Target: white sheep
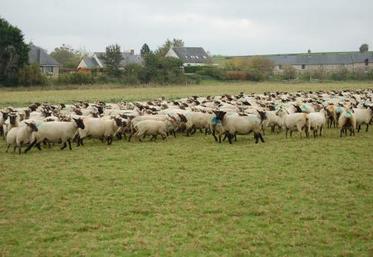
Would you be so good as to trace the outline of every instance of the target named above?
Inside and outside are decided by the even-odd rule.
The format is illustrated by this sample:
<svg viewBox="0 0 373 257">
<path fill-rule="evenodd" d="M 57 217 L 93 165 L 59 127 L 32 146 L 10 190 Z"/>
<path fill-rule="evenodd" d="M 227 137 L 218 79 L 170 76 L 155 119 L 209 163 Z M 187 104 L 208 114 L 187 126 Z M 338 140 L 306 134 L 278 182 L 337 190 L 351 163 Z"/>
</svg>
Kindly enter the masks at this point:
<svg viewBox="0 0 373 257">
<path fill-rule="evenodd" d="M 7 146 L 6 152 L 8 152 L 10 146 L 13 145 L 14 147 L 14 152 L 18 146 L 19 152 L 20 155 L 21 153 L 21 149 L 23 145 L 31 143 L 33 140 L 32 134 L 38 131 L 38 129 L 35 124 L 36 123 L 29 123 L 27 122 L 18 127 L 13 127 L 8 133 L 6 138 Z M 31 144 L 31 148 L 32 146 L 34 144 Z"/>
<path fill-rule="evenodd" d="M 137 123 L 134 126 L 135 132 L 136 130 L 135 137 L 137 137 L 141 142 L 141 138 L 143 138 L 148 135 L 152 136 L 151 140 L 156 139 L 157 135 L 161 135 L 162 139 L 166 139 L 167 135 L 167 127 L 166 122 L 157 120 L 144 120 Z"/>
<path fill-rule="evenodd" d="M 206 135 L 210 127 L 210 123 L 212 116 L 212 115 L 208 113 L 198 112 L 188 112 L 184 114 L 184 115 L 187 121 L 185 122 L 187 136 L 188 136 L 195 133 L 197 129 L 201 129 L 200 130 L 204 129 Z"/>
<path fill-rule="evenodd" d="M 61 150 L 67 147 L 67 142 L 70 150 L 72 150 L 71 145 L 71 141 L 75 136 L 78 129 L 84 129 L 84 124 L 82 118 L 73 118 L 73 121 L 67 122 L 42 122 L 37 125 L 38 130 L 35 134 L 35 143 L 40 150 L 40 142 L 57 143 L 63 143 Z M 24 151 L 27 152 L 32 148 L 33 144 Z"/>
<path fill-rule="evenodd" d="M 113 137 L 118 133 L 122 126 L 122 120 L 116 117 L 112 119 L 107 117 L 103 118 L 99 118 L 85 117 L 83 119 L 85 127 L 78 130 L 79 138 L 78 142 L 78 146 L 83 144 L 83 139 L 89 136 L 95 138 L 103 140 L 105 139 L 108 145 L 112 144 Z"/>
<path fill-rule="evenodd" d="M 361 125 L 366 125 L 366 132 L 368 131 L 369 125 L 370 122 L 373 116 L 373 106 L 371 106 L 366 109 L 359 108 L 355 108 L 353 109 L 356 120 L 357 131 L 359 132 L 361 128 Z"/>
<path fill-rule="evenodd" d="M 308 135 L 307 120 L 308 120 L 307 113 L 291 113 L 289 114 L 285 111 L 281 109 L 277 112 L 282 119 L 282 125 L 285 130 L 286 134 L 286 138 L 288 137 L 288 133 L 290 130 L 290 136 L 292 136 L 293 131 L 298 131 L 300 134 L 301 139 L 303 130 L 305 130 L 305 134 Z"/>
<path fill-rule="evenodd" d="M 222 111 L 214 111 L 217 118 L 221 123 L 223 127 L 224 132 L 227 136 L 230 144 L 232 144 L 232 138 L 236 135 L 246 135 L 252 132 L 254 133 L 255 143 L 258 143 L 259 139 L 263 142 L 265 142 L 261 134 L 261 126 L 263 121 L 256 115 L 238 116 L 240 115 L 226 115 L 226 112 Z"/>
<path fill-rule="evenodd" d="M 319 136 L 323 136 L 322 135 L 323 128 L 326 122 L 326 111 L 323 109 L 319 111 L 321 112 L 313 112 L 308 114 L 308 131 L 313 131 L 313 136 L 316 137 L 319 133 Z"/>
</svg>

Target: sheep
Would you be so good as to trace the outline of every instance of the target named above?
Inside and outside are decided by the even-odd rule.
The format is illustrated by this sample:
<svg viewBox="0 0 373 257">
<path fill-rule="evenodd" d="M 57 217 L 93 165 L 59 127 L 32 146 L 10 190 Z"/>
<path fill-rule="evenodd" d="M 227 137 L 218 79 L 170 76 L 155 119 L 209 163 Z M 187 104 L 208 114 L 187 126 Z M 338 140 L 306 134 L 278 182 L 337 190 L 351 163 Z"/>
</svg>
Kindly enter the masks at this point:
<svg viewBox="0 0 373 257">
<path fill-rule="evenodd" d="M 0 117 L 0 135 L 4 136 L 4 133 L 3 126 L 8 117 L 8 112 L 4 111 L 1 111 L 0 114 L 1 114 Z"/>
<path fill-rule="evenodd" d="M 19 125 L 18 119 L 17 118 L 17 114 L 12 112 L 13 113 L 9 113 L 8 116 L 3 125 L 2 132 L 3 130 L 3 136 L 5 139 L 8 132 L 8 131 L 14 127 L 18 127 Z"/>
<path fill-rule="evenodd" d="M 313 130 L 313 134 L 314 138 L 319 134 L 319 136 L 322 136 L 322 131 L 324 126 L 326 122 L 326 111 L 323 109 L 319 111 L 321 112 L 315 112 L 309 113 L 307 117 L 308 119 L 308 131 L 309 131 Z"/>
<path fill-rule="evenodd" d="M 221 135 L 224 134 L 224 128 L 222 124 L 220 119 L 219 118 L 216 114 L 213 114 L 211 118 L 209 123 L 210 125 L 210 131 L 211 131 L 213 138 L 214 136 L 215 141 L 221 143 Z M 218 137 L 216 136 L 217 134 L 218 136 Z"/>
<path fill-rule="evenodd" d="M 272 134 L 273 133 L 274 133 L 277 126 L 277 133 L 279 133 L 282 125 L 282 121 L 280 117 L 277 114 L 276 116 L 276 111 L 267 111 L 266 114 L 266 119 L 263 123 L 263 125 L 267 127 L 271 127 Z"/>
<path fill-rule="evenodd" d="M 290 130 L 290 136 L 292 136 L 292 132 L 297 130 L 300 134 L 301 139 L 302 137 L 302 131 L 305 130 L 306 136 L 308 135 L 307 120 L 308 120 L 307 113 L 291 113 L 289 114 L 285 111 L 281 109 L 276 113 L 282 118 L 282 125 L 285 130 L 286 134 L 286 138 L 288 137 L 288 133 Z"/>
<path fill-rule="evenodd" d="M 371 106 L 366 109 L 356 108 L 353 109 L 356 120 L 357 131 L 359 132 L 361 128 L 361 125 L 366 124 L 366 132 L 368 132 L 369 124 L 373 116 L 373 106 Z"/>
<path fill-rule="evenodd" d="M 187 121 L 185 125 L 186 126 L 186 130 L 187 136 L 188 136 L 195 133 L 197 129 L 201 129 L 199 130 L 205 129 L 205 134 L 207 134 L 207 133 L 210 128 L 210 122 L 212 115 L 207 113 L 199 112 L 189 112 L 184 114 L 185 117 Z"/>
<path fill-rule="evenodd" d="M 29 143 L 33 140 L 32 135 L 34 132 L 38 132 L 38 128 L 36 127 L 35 123 L 30 123 L 26 122 L 26 123 L 18 127 L 13 127 L 8 133 L 6 138 L 7 146 L 6 152 L 8 152 L 10 146 L 14 144 L 14 153 L 17 147 L 18 147 L 19 151 L 19 154 L 21 154 L 21 149 L 24 144 L 28 144 Z"/>
<path fill-rule="evenodd" d="M 157 135 L 161 135 L 162 139 L 166 139 L 167 135 L 167 133 L 166 122 L 157 120 L 142 120 L 144 121 L 140 121 L 134 125 L 134 128 L 136 132 L 134 137 L 137 137 L 139 141 L 141 141 L 141 137 L 145 137 L 146 135 L 150 135 L 152 136 L 151 140 L 156 139 Z"/>
<path fill-rule="evenodd" d="M 334 104 L 332 103 L 330 104 L 328 104 L 328 105 L 325 110 L 326 110 L 327 116 L 328 129 L 329 128 L 331 128 L 333 126 L 335 128 L 337 124 L 337 117 L 336 108 Z"/>
<path fill-rule="evenodd" d="M 74 137 L 78 129 L 84 129 L 85 125 L 84 124 L 83 119 L 73 117 L 73 121 L 67 122 L 42 122 L 38 124 L 38 132 L 35 133 L 35 140 L 25 151 L 25 153 L 29 151 L 35 144 L 40 150 L 40 143 L 46 141 L 50 143 L 63 143 L 61 150 L 66 148 L 68 143 L 70 151 L 72 150 L 71 145 L 71 141 Z"/>
<path fill-rule="evenodd" d="M 155 120 L 162 121 L 166 122 L 167 134 L 172 133 L 176 138 L 176 130 L 178 130 L 183 120 L 182 119 L 183 116 L 177 115 L 175 117 L 169 114 L 165 115 L 150 115 L 138 116 L 132 119 L 130 127 L 131 127 L 131 133 L 128 139 L 129 142 L 131 138 L 135 132 L 134 128 L 137 123 L 144 120 Z"/>
<path fill-rule="evenodd" d="M 343 131 L 347 137 L 347 129 L 351 130 L 350 131 L 350 136 L 355 135 L 356 125 L 356 118 L 354 114 L 354 110 L 352 109 L 346 109 L 345 111 L 341 113 L 338 122 L 338 126 L 340 129 L 340 137 L 342 137 Z"/>
<path fill-rule="evenodd" d="M 120 129 L 123 124 L 121 119 L 117 117 L 111 118 L 99 118 L 85 117 L 83 120 L 86 127 L 78 129 L 78 146 L 83 145 L 83 139 L 89 136 L 94 138 L 98 138 L 102 140 L 106 139 L 105 140 L 109 146 L 112 142 L 113 138 Z"/>
<path fill-rule="evenodd" d="M 237 115 L 225 115 L 228 114 L 224 111 L 215 111 L 216 119 L 220 121 L 223 127 L 223 131 L 227 136 L 230 144 L 232 144 L 232 138 L 236 135 L 246 135 L 254 132 L 255 143 L 258 143 L 259 139 L 263 142 L 265 142 L 261 134 L 261 125 L 263 121 L 256 115 L 239 116 Z"/>
</svg>

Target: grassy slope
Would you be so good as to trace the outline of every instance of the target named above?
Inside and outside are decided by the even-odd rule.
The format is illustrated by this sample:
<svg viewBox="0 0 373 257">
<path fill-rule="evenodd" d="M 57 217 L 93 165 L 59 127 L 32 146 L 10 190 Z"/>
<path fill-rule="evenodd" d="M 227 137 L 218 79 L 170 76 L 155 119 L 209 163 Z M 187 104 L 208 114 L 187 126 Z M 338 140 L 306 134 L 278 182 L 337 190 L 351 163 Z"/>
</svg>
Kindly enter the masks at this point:
<svg viewBox="0 0 373 257">
<path fill-rule="evenodd" d="M 117 88 L 117 85 L 110 89 L 110 85 L 96 85 L 91 88 L 86 86 L 84 89 L 40 90 L 0 90 L 0 107 L 25 105 L 37 101 L 41 102 L 46 101 L 54 103 L 58 103 L 62 102 L 67 103 L 78 100 L 96 100 L 111 101 L 115 102 L 123 100 L 148 100 L 164 96 L 168 98 L 172 98 L 183 97 L 193 95 L 214 95 L 227 93 L 230 94 L 237 94 L 242 91 L 247 92 L 282 91 L 311 90 L 315 90 L 326 89 L 330 90 L 334 89 L 363 88 L 373 88 L 373 83 L 352 82 L 330 83 L 299 83 L 295 84 L 289 83 L 256 83 L 244 82 L 228 83 L 209 81 L 199 85 L 156 87 L 133 87 Z"/>
<path fill-rule="evenodd" d="M 252 137 L 240 137 L 235 145 L 215 144 L 211 136 L 198 135 L 188 138 L 180 135 L 165 142 L 139 143 L 115 142 L 109 147 L 96 140 L 89 141 L 83 148 L 61 152 L 56 147 L 39 152 L 35 149 L 28 155 L 0 154 L 0 256 L 241 256 L 367 256 L 373 253 L 373 179 L 372 175 L 373 159 L 373 132 L 361 133 L 355 137 L 339 139 L 336 130 L 328 130 L 325 138 L 301 140 L 297 137 L 287 140 L 282 135 L 266 135 L 266 144 L 254 145 Z M 0 149 L 5 149 L 4 143 L 0 139 Z"/>
</svg>

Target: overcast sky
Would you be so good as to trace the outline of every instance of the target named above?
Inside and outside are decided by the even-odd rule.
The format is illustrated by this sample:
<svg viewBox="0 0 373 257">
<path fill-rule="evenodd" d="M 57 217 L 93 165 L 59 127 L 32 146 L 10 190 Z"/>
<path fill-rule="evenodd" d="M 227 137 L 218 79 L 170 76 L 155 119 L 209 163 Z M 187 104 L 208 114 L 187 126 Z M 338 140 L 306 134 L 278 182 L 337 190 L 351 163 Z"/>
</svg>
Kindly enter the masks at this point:
<svg viewBox="0 0 373 257">
<path fill-rule="evenodd" d="M 202 46 L 213 54 L 236 55 L 304 52 L 310 49 L 314 52 L 323 51 L 356 51 L 361 44 L 367 42 L 373 50 L 373 0 L 269 0 L 228 0 L 189 0 L 185 1 L 153 0 L 62 0 L 0 0 L 0 16 L 17 26 L 24 32 L 25 39 L 50 51 L 64 43 L 76 48 L 84 48 L 89 51 L 104 51 L 106 45 L 117 43 L 126 50 L 134 49 L 137 53 L 145 41 L 153 49 L 158 47 L 168 38 L 182 38 L 187 46 Z"/>
</svg>

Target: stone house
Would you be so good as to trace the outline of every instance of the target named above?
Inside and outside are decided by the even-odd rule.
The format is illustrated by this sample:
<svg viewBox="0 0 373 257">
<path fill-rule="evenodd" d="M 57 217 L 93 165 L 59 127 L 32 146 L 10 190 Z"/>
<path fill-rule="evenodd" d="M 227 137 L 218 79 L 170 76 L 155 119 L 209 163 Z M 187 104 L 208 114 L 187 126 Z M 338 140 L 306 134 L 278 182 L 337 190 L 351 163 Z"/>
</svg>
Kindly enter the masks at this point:
<svg viewBox="0 0 373 257">
<path fill-rule="evenodd" d="M 41 72 L 46 75 L 54 77 L 58 77 L 60 68 L 61 65 L 43 49 L 32 44 L 29 45 L 30 49 L 28 54 L 28 58 L 29 64 L 35 64 L 39 65 Z"/>
<path fill-rule="evenodd" d="M 185 67 L 190 66 L 200 66 L 207 65 L 212 62 L 211 61 L 208 55 L 205 50 L 201 47 L 174 47 L 169 50 L 165 56 L 168 57 L 173 57 L 179 59 L 183 62 L 183 66 Z"/>
</svg>

